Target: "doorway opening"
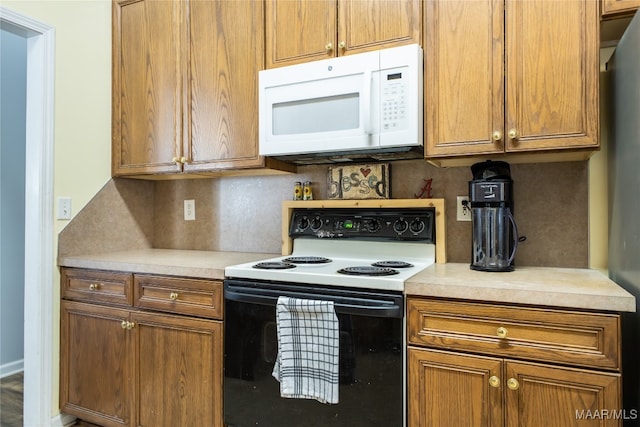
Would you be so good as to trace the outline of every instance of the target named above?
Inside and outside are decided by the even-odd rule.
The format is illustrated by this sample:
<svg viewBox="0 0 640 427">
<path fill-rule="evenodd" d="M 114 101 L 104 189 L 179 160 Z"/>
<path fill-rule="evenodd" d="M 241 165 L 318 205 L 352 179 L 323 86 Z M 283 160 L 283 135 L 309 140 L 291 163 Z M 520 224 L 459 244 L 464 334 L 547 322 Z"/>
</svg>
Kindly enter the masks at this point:
<svg viewBox="0 0 640 427">
<path fill-rule="evenodd" d="M 53 317 L 53 277 L 54 259 L 53 236 L 53 216 L 54 106 L 54 28 L 48 25 L 0 6 L 0 22 L 1 28 L 26 39 L 27 48 L 26 85 L 26 118 L 25 149 L 29 159 L 25 164 L 25 210 L 24 317 L 24 398 L 23 405 L 24 425 L 64 425 L 62 417 L 52 420 L 52 374 L 53 352 L 52 347 Z"/>
</svg>

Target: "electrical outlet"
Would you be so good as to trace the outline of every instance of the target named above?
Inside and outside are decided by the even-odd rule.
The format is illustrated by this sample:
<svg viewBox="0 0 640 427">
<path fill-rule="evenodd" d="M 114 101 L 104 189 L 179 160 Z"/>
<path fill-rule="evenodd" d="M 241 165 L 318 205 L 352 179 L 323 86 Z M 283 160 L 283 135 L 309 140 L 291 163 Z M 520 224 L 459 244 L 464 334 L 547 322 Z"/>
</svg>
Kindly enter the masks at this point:
<svg viewBox="0 0 640 427">
<path fill-rule="evenodd" d="M 457 221 L 471 221 L 471 210 L 468 196 L 457 196 L 456 213 L 457 211 Z"/>
<path fill-rule="evenodd" d="M 191 221 L 195 220 L 195 200 L 184 200 L 184 220 L 187 221 Z"/>
</svg>

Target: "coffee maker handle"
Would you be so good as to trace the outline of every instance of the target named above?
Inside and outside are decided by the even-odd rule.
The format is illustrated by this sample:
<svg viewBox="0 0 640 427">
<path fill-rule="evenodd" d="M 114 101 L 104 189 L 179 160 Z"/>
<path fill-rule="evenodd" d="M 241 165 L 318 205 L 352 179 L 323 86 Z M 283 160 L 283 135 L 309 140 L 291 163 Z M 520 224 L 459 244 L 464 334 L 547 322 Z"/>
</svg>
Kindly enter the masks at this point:
<svg viewBox="0 0 640 427">
<path fill-rule="evenodd" d="M 519 239 L 517 227 L 515 220 L 510 210 L 508 210 L 508 218 L 512 225 L 513 235 L 514 245 L 513 243 L 513 248 L 512 252 L 508 261 L 508 264 L 511 265 L 515 257 L 516 252 L 517 250 Z"/>
</svg>

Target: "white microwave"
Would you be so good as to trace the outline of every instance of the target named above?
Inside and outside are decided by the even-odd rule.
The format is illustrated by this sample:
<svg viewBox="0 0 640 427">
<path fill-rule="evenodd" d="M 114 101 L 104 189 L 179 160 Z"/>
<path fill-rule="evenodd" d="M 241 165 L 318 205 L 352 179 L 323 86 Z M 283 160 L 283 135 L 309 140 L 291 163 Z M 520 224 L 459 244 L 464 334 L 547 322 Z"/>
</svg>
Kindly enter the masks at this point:
<svg viewBox="0 0 640 427">
<path fill-rule="evenodd" d="M 261 155 L 281 158 L 299 163 L 320 163 L 369 157 L 375 160 L 422 157 L 423 135 L 423 52 L 418 44 L 404 46 L 272 69 L 259 71 L 259 151 Z"/>
</svg>

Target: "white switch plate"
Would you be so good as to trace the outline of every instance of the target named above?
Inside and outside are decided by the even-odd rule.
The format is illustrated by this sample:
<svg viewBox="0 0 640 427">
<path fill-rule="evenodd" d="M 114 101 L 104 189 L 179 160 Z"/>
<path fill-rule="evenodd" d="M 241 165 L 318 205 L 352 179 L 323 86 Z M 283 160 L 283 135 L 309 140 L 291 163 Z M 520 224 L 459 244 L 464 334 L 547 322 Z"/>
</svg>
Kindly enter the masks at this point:
<svg viewBox="0 0 640 427">
<path fill-rule="evenodd" d="M 57 213 L 56 218 L 60 220 L 71 220 L 71 203 L 72 199 L 69 197 L 57 197 Z"/>
<path fill-rule="evenodd" d="M 457 221 L 471 221 L 471 210 L 468 196 L 457 196 L 456 209 L 457 217 Z"/>
<path fill-rule="evenodd" d="M 195 220 L 195 200 L 184 200 L 184 220 L 187 221 L 191 221 Z"/>
</svg>

